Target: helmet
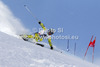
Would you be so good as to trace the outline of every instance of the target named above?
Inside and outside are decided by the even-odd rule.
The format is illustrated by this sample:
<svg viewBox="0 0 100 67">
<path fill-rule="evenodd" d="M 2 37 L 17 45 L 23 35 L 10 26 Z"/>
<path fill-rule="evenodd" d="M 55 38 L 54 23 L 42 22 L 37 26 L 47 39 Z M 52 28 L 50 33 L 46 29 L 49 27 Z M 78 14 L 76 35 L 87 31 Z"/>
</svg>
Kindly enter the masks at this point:
<svg viewBox="0 0 100 67">
<path fill-rule="evenodd" d="M 49 29 L 48 31 L 48 35 L 50 35 L 54 34 L 54 29 Z"/>
</svg>

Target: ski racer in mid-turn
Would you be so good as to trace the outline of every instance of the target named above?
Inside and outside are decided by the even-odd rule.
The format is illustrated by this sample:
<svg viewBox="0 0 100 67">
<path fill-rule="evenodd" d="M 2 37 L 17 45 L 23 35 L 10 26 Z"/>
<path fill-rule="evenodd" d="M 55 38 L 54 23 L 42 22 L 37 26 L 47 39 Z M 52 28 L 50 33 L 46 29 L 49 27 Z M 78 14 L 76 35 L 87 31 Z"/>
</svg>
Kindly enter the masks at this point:
<svg viewBox="0 0 100 67">
<path fill-rule="evenodd" d="M 30 39 L 31 38 L 35 39 L 36 42 L 40 42 L 41 41 L 45 38 L 46 39 L 48 39 L 48 42 L 50 46 L 50 49 L 53 49 L 53 46 L 51 40 L 51 35 L 54 34 L 54 30 L 52 29 L 48 29 L 50 30 L 46 29 L 46 28 L 43 23 L 42 24 L 41 21 L 38 22 L 40 26 L 41 26 L 43 30 L 40 31 L 35 33 L 33 37 L 33 35 L 30 35 L 24 36 Z M 24 37 L 23 39 L 25 40 Z M 40 44 L 40 46 L 41 46 L 41 45 Z"/>
</svg>

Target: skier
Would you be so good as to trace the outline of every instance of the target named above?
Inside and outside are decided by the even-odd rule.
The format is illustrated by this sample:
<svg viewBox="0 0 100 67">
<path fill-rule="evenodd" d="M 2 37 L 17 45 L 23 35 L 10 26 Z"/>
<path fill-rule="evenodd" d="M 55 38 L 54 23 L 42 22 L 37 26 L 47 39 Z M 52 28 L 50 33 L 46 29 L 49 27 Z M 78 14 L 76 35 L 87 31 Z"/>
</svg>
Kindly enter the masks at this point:
<svg viewBox="0 0 100 67">
<path fill-rule="evenodd" d="M 38 22 L 40 26 L 41 26 L 43 30 L 40 31 L 35 33 L 33 37 L 33 35 L 27 35 L 27 38 L 32 38 L 36 40 L 36 42 L 40 42 L 41 41 L 45 38 L 49 39 L 48 40 L 49 46 L 50 44 L 50 49 L 54 49 L 53 48 L 51 40 L 51 35 L 54 34 L 54 30 L 52 29 L 48 29 L 50 30 L 46 29 L 46 28 L 43 23 L 42 24 L 40 20 L 39 22 Z"/>
<path fill-rule="evenodd" d="M 22 36 L 24 35 L 20 36 L 26 41 L 28 41 L 29 37 L 31 39 L 32 38 L 36 40 L 36 42 L 42 41 L 44 39 L 42 38 L 47 38 L 48 39 L 48 43 L 49 43 L 51 49 L 53 49 L 52 43 L 51 40 L 51 35 L 54 34 L 54 30 L 52 29 L 47 30 L 43 24 L 44 23 L 40 23 L 42 22 L 38 20 L 36 16 L 34 16 L 30 10 L 27 6 L 28 5 L 24 5 L 24 6 L 29 13 L 36 19 L 42 28 L 43 30 L 40 31 L 35 33 L 33 37 L 33 35 L 28 35 Z"/>
</svg>

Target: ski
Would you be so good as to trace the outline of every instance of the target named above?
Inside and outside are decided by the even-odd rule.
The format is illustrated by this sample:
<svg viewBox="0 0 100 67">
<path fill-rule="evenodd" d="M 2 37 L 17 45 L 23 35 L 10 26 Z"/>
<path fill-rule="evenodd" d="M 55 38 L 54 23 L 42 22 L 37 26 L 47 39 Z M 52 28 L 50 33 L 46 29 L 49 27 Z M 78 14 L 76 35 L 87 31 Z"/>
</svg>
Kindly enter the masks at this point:
<svg viewBox="0 0 100 67">
<path fill-rule="evenodd" d="M 44 47 L 44 45 L 39 43 L 36 43 L 36 45 L 38 45 L 42 47 Z"/>
</svg>

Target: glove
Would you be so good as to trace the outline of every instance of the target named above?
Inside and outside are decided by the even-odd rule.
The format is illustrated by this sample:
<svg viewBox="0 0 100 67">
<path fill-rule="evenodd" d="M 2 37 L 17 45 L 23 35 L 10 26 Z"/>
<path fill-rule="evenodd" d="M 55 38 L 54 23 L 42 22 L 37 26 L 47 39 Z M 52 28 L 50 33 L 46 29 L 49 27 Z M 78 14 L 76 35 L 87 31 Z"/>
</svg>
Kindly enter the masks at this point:
<svg viewBox="0 0 100 67">
<path fill-rule="evenodd" d="M 41 24 L 41 21 L 37 22 L 40 24 Z"/>
</svg>

